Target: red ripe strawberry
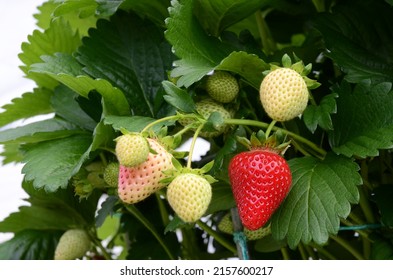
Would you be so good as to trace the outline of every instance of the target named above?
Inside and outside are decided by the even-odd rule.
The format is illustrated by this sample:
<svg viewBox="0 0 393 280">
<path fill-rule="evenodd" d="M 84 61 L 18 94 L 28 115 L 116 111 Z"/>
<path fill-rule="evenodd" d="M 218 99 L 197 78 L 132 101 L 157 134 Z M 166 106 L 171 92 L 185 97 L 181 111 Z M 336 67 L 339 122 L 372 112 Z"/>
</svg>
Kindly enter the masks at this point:
<svg viewBox="0 0 393 280">
<path fill-rule="evenodd" d="M 172 155 L 161 146 L 156 140 L 148 138 L 149 145 L 156 153 L 149 153 L 146 161 L 134 167 L 127 167 L 120 164 L 118 187 L 118 195 L 123 202 L 131 204 L 136 203 L 146 198 L 161 188 L 165 187 L 165 184 L 159 182 L 167 176 L 162 172 L 173 168 L 172 159 Z"/>
<path fill-rule="evenodd" d="M 229 177 L 232 185 L 232 189 L 239 213 L 240 218 L 245 228 L 252 230 L 256 230 L 265 225 L 272 215 L 284 200 L 290 189 L 292 178 L 289 167 L 285 159 L 272 150 L 266 148 L 264 149 L 257 149 L 240 153 L 233 157 L 229 165 Z"/>
</svg>

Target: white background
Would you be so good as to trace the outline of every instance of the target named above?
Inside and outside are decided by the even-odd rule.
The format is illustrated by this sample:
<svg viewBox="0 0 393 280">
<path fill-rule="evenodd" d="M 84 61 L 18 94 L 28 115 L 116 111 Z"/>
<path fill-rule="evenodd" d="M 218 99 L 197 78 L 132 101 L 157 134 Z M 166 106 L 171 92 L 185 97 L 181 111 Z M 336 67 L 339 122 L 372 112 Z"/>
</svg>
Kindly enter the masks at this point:
<svg viewBox="0 0 393 280">
<path fill-rule="evenodd" d="M 30 92 L 35 86 L 34 82 L 23 77 L 24 73 L 18 68 L 22 64 L 17 55 L 21 52 L 21 43 L 27 41 L 27 36 L 32 33 L 34 29 L 37 29 L 35 25 L 36 21 L 32 15 L 39 11 L 35 8 L 42 4 L 44 0 L 19 0 L 15 1 L 1 0 L 2 13 L 0 17 L 0 36 L 1 40 L 0 47 L 0 107 L 9 103 L 13 98 L 21 96 L 24 92 Z M 21 165 L 8 164 L 4 166 L 0 164 L 0 222 L 11 213 L 17 211 L 19 206 L 27 203 L 22 200 L 26 196 L 21 187 L 22 176 L 21 173 Z M 0 233 L 0 242 L 8 239 L 13 235 Z M 1 163 L 3 158 L 0 158 Z"/>
</svg>

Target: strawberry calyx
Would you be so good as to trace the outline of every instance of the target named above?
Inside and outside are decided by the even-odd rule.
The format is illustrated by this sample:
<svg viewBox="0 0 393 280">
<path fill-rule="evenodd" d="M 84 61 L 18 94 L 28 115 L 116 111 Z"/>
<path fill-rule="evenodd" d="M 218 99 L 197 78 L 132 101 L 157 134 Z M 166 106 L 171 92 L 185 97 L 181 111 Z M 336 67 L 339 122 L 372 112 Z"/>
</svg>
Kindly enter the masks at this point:
<svg viewBox="0 0 393 280">
<path fill-rule="evenodd" d="M 311 73 L 312 69 L 312 64 L 310 63 L 304 66 L 304 62 L 298 57 L 294 54 L 293 55 L 294 59 L 294 63 L 293 64 L 292 60 L 288 54 L 284 54 L 281 60 L 282 67 L 280 66 L 276 63 L 271 63 L 270 65 L 270 69 L 263 72 L 264 77 L 265 76 L 271 72 L 278 69 L 283 68 L 288 68 L 293 70 L 300 74 L 306 84 L 308 89 L 310 90 L 318 88 L 321 84 L 315 80 L 314 80 L 306 76 Z"/>
<path fill-rule="evenodd" d="M 200 176 L 204 178 L 211 184 L 218 181 L 214 178 L 214 177 L 208 174 L 205 174 L 210 171 L 214 164 L 214 161 L 211 161 L 203 166 L 202 168 L 192 168 L 187 166 L 183 166 L 177 159 L 173 157 L 172 159 L 172 163 L 174 167 L 173 169 L 164 171 L 163 172 L 167 177 L 159 182 L 162 182 L 160 183 L 168 184 L 172 182 L 176 177 L 182 174 L 194 174 Z"/>
<path fill-rule="evenodd" d="M 283 156 L 288 148 L 290 147 L 290 141 L 285 141 L 286 138 L 284 134 L 279 130 L 268 136 L 264 131 L 260 130 L 251 134 L 250 139 L 243 137 L 237 137 L 237 141 L 243 145 L 249 150 L 266 150 Z"/>
</svg>

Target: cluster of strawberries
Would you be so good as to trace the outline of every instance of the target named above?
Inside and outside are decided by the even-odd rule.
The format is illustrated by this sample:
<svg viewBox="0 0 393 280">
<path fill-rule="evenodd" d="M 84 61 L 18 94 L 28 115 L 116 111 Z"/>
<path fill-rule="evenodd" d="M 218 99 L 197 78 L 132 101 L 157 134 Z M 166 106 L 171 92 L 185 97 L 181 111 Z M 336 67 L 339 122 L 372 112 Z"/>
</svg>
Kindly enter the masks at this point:
<svg viewBox="0 0 393 280">
<path fill-rule="evenodd" d="M 190 223 L 196 222 L 204 216 L 211 202 L 213 177 L 205 174 L 208 170 L 194 169 L 182 166 L 157 138 L 141 133 L 124 132 L 116 140 L 115 152 L 118 161 L 108 164 L 104 172 L 104 180 L 108 185 L 117 189 L 117 194 L 124 204 L 134 204 L 165 188 L 167 192 L 162 192 L 175 213 L 185 222 Z M 260 238 L 271 233 L 268 221 L 281 204 L 290 190 L 292 182 L 291 170 L 283 156 L 287 146 L 275 142 L 276 138 L 265 134 L 263 140 L 252 134 L 251 140 L 243 139 L 248 144 L 249 150 L 237 154 L 229 161 L 228 174 L 240 219 L 244 227 L 244 232 L 249 240 Z M 273 66 L 271 71 L 267 72 L 260 86 L 260 98 L 262 106 L 274 125 L 278 121 L 288 121 L 302 114 L 308 104 L 309 94 L 305 74 L 290 68 Z M 206 121 L 214 111 L 220 114 L 223 120 L 230 119 L 232 115 L 222 106 L 235 100 L 239 92 L 239 82 L 230 72 L 216 71 L 205 79 L 205 89 L 210 97 L 196 103 L 197 113 Z M 88 249 L 90 241 L 86 232 L 82 230 L 71 230 L 64 234 L 56 252 L 56 259 L 70 258 L 62 243 L 74 243 L 80 240 L 78 256 Z M 200 129 L 199 136 L 210 138 L 225 133 L 228 128 L 224 121 L 212 131 Z M 225 233 L 233 233 L 233 225 L 228 212 L 218 225 L 218 229 Z M 192 125 L 193 119 L 185 117 L 176 120 L 182 125 L 196 131 Z"/>
</svg>

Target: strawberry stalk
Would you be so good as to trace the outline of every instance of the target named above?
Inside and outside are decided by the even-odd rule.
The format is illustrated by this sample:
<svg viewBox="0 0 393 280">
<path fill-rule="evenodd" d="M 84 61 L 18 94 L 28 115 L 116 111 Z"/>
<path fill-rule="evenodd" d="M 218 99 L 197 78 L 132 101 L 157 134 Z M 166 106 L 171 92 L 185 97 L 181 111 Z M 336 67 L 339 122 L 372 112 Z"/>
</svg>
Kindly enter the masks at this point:
<svg viewBox="0 0 393 280">
<path fill-rule="evenodd" d="M 187 163 L 187 168 L 191 168 L 193 152 L 194 152 L 195 146 L 198 136 L 204 125 L 205 124 L 201 124 L 197 129 L 194 134 L 190 147 Z"/>
<path fill-rule="evenodd" d="M 175 259 L 165 242 L 158 233 L 153 224 L 151 224 L 149 220 L 147 220 L 139 210 L 133 205 L 124 205 L 128 212 L 129 212 L 143 224 L 153 235 L 162 247 L 167 254 L 170 259 L 173 260 Z"/>
<path fill-rule="evenodd" d="M 311 148 L 314 152 L 316 152 L 315 156 L 319 158 L 324 158 L 327 152 L 323 149 L 319 147 L 314 143 L 307 139 L 297 134 L 280 127 L 273 126 L 271 129 L 272 131 L 276 131 L 280 130 L 284 133 L 296 140 L 306 145 Z M 253 126 L 263 128 L 265 129 L 269 128 L 269 124 L 267 123 L 254 120 L 242 119 L 225 119 L 224 121 L 226 124 L 237 125 Z"/>
<path fill-rule="evenodd" d="M 211 236 L 219 243 L 224 247 L 230 251 L 235 254 L 237 253 L 237 249 L 224 238 L 210 227 L 201 221 L 200 220 L 196 222 L 197 225 L 208 234 Z"/>
</svg>

